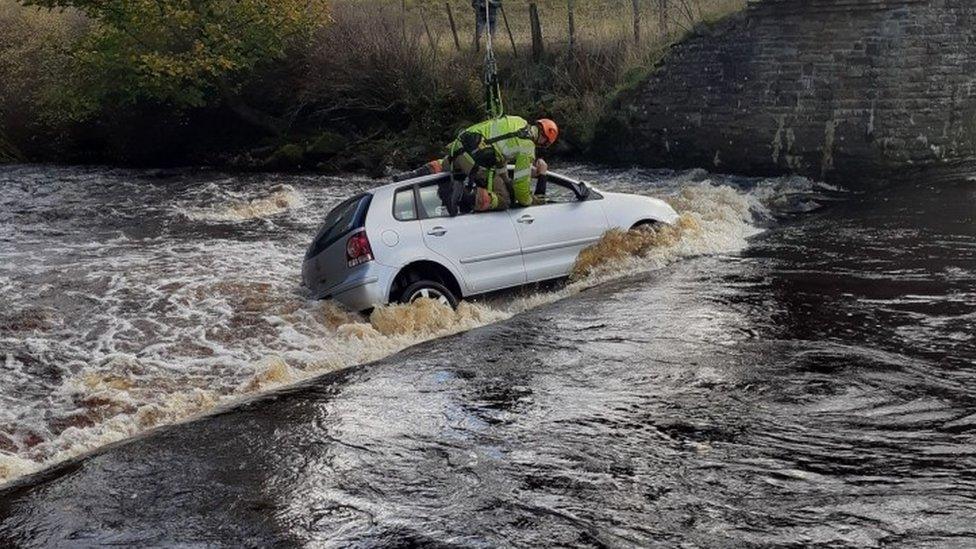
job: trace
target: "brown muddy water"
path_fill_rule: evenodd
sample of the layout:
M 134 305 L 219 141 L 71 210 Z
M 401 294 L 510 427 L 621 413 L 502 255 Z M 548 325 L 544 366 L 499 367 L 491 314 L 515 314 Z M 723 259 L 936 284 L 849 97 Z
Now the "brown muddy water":
M 976 540 L 976 184 L 903 184 L 872 194 L 846 193 L 799 178 L 757 180 L 687 172 L 569 170 L 605 188 L 663 196 L 683 215 L 679 227 L 650 235 L 612 235 L 584 256 L 572 284 L 495 296 L 451 313 L 427 303 L 379 310 L 369 319 L 306 298 L 297 283 L 302 251 L 329 205 L 373 183 L 353 178 L 230 176 L 205 172 L 153 172 L 15 167 L 0 170 L 0 291 L 0 405 L 0 475 L 9 480 L 94 449 L 93 453 L 12 485 L 0 495 L 0 540 L 19 545 L 441 545 L 934 546 L 973 546 Z M 209 417 L 100 451 L 101 446 L 287 384 L 387 356 L 379 363 L 339 371 Z

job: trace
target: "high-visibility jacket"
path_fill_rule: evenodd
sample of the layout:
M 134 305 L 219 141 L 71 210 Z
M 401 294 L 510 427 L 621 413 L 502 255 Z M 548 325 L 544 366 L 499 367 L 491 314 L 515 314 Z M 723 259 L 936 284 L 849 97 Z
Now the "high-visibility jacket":
M 531 171 L 535 158 L 535 143 L 532 138 L 531 125 L 523 118 L 515 116 L 504 117 L 485 121 L 467 128 L 459 136 L 449 147 L 449 157 L 454 167 L 461 166 L 470 171 L 479 167 L 489 170 L 487 181 L 492 181 L 496 170 L 503 174 L 507 174 L 507 165 L 511 164 L 515 166 L 512 181 L 514 200 L 524 207 L 532 204 Z

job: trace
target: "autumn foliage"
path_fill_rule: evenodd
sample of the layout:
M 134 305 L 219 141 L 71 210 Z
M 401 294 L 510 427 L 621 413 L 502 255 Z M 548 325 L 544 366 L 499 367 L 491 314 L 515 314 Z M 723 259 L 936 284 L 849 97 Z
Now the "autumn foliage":
M 146 99 L 182 107 L 201 107 L 216 96 L 223 96 L 259 65 L 283 58 L 289 46 L 304 46 L 316 28 L 327 20 L 326 0 L 31 0 L 27 5 L 75 10 L 92 22 L 90 31 L 72 46 L 72 56 L 76 61 L 72 75 L 78 88 L 61 90 L 72 100 L 78 116 L 89 114 L 92 108 L 107 101 L 126 103 Z
M 460 39 L 455 43 L 443 0 L 55 0 L 0 0 L 0 162 L 19 159 L 134 164 L 229 163 L 239 167 L 383 171 L 388 166 L 404 167 L 433 156 L 460 127 L 483 118 L 481 79 L 483 55 L 473 47 L 474 20 L 470 0 L 449 0 Z M 630 0 L 537 0 L 545 22 L 546 51 L 542 59 L 532 59 L 526 2 L 505 2 L 512 33 L 498 29 L 496 43 L 507 109 L 528 117 L 548 116 L 561 121 L 564 153 L 585 152 L 593 127 L 616 90 L 640 81 L 672 40 L 704 20 L 743 6 L 745 0 L 681 0 L 673 3 L 670 33 L 646 22 L 641 42 L 634 43 Z M 565 23 L 569 4 L 576 6 L 577 36 L 568 41 Z M 642 1 L 649 22 L 657 2 Z

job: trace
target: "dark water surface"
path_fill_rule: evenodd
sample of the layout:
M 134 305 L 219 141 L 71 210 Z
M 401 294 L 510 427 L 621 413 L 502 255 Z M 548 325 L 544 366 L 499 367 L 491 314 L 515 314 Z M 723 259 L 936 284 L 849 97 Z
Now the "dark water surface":
M 91 545 L 360 546 L 685 546 L 976 547 L 976 182 L 935 186 L 908 183 L 867 195 L 852 195 L 819 211 L 782 220 L 735 253 L 697 257 L 595 287 L 487 326 L 418 345 L 374 364 L 345 369 L 191 423 L 165 428 L 26 478 L 0 491 L 0 545 L 79 547 Z

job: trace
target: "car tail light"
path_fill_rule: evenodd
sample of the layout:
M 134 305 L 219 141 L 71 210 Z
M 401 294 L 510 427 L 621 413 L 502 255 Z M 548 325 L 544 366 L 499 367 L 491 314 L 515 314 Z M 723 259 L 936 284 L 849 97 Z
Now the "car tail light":
M 348 239 L 346 247 L 347 264 L 350 268 L 373 260 L 374 258 L 370 243 L 365 231 L 361 231 L 354 234 Z

